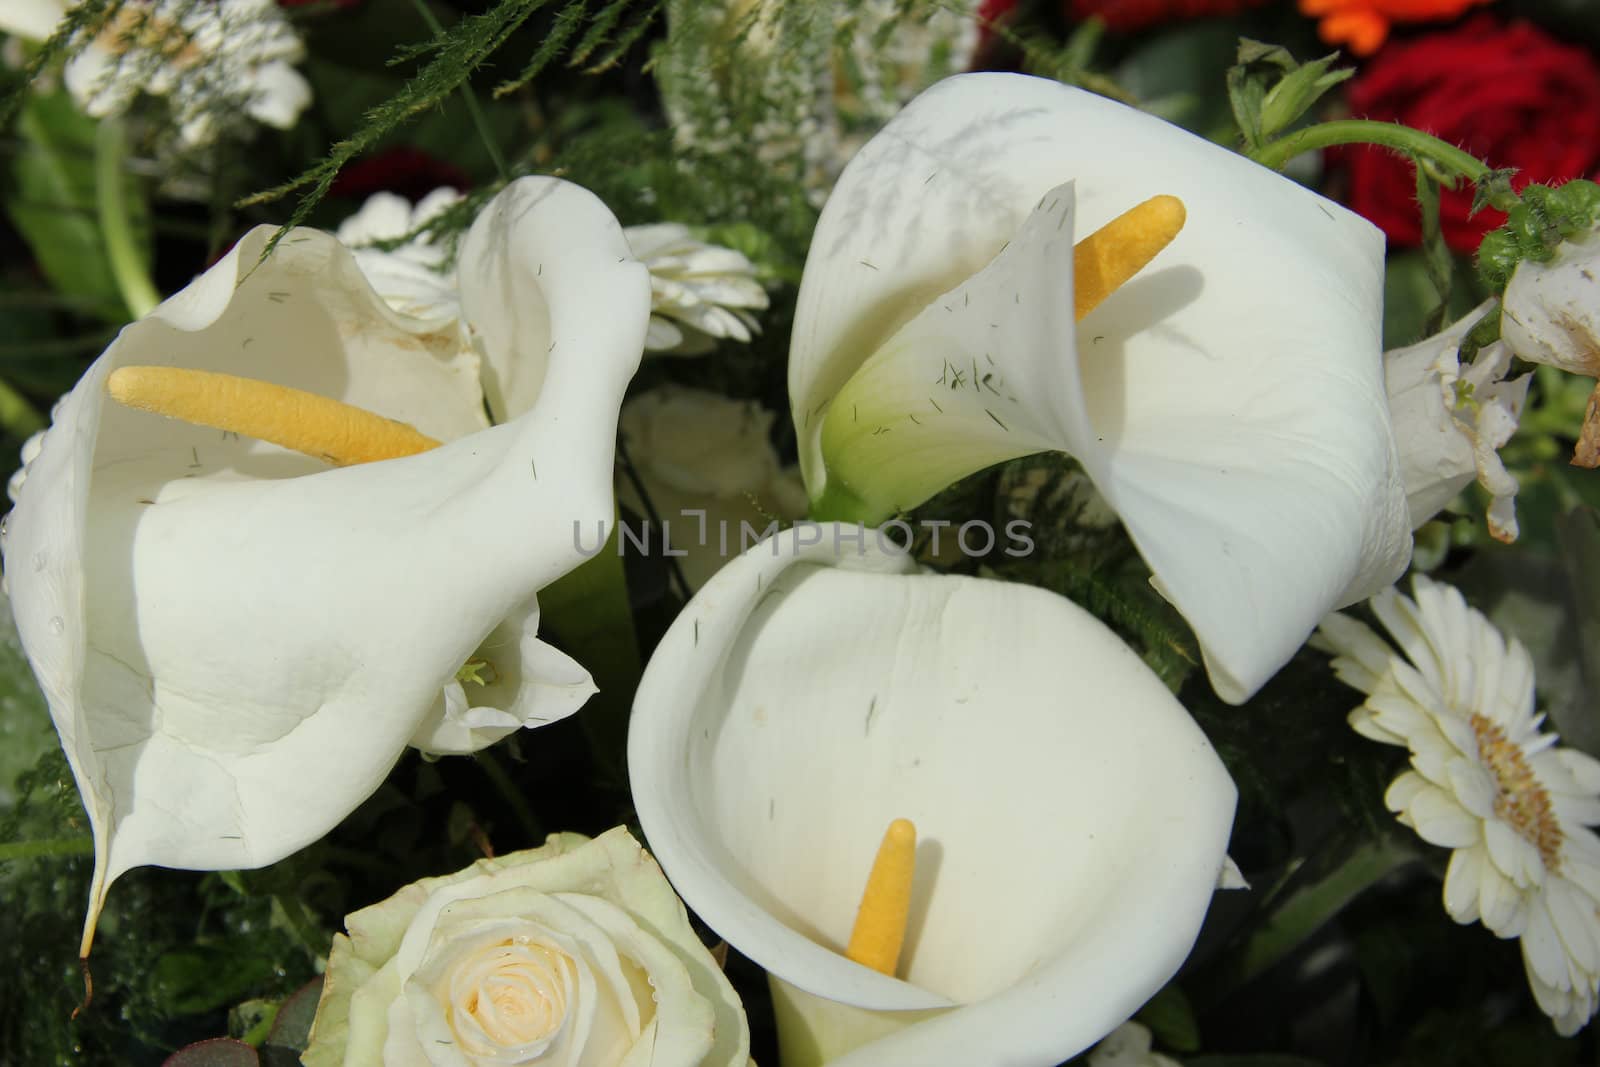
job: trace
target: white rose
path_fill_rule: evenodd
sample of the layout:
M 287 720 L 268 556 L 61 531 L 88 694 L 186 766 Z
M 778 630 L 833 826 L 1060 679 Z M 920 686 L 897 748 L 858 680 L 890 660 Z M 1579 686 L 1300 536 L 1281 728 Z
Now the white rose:
M 686 912 L 654 862 L 620 826 L 592 840 L 576 834 L 553 834 L 543 847 L 479 862 L 455 874 L 413 882 L 386 900 L 347 916 L 348 936 L 336 934 L 309 1047 L 302 1058 L 307 1067 L 378 1067 L 536 1064 L 566 1067 L 740 1067 L 749 1065 L 747 1024 L 738 997 L 687 921 Z
M 752 543 L 772 521 L 800 518 L 806 513 L 806 495 L 795 467 L 783 468 L 768 435 L 775 415 L 753 402 L 737 400 L 703 390 L 666 385 L 636 397 L 623 406 L 619 427 L 635 472 L 657 516 L 668 524 L 673 550 L 686 552 L 678 563 L 691 589 L 697 589 L 730 558 L 741 552 L 741 524 L 748 524 Z M 645 512 L 638 490 L 624 473 L 618 480 L 619 499 L 636 511 Z

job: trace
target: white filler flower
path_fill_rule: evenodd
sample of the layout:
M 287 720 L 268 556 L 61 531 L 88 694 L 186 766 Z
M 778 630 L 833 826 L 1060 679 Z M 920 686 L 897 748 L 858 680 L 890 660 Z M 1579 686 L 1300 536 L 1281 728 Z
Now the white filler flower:
M 1153 1051 L 1153 1038 L 1150 1030 L 1139 1023 L 1130 1021 L 1117 1028 L 1087 1054 L 1087 1067 L 1183 1067 L 1177 1060 Z
M 1502 336 L 1519 358 L 1532 362 L 1552 365 L 1568 372 L 1600 379 L 1600 226 L 1577 239 L 1562 242 L 1548 264 L 1529 259 L 1519 263 L 1506 288 L 1501 323 Z M 1588 405 L 1573 464 L 1590 468 L 1600 466 L 1600 383 Z
M 1412 529 L 1427 522 L 1475 480 L 1493 497 L 1486 517 L 1492 537 L 1507 542 L 1515 540 L 1518 530 L 1515 513 L 1516 478 L 1507 471 L 1497 452 L 1516 432 L 1531 375 L 1506 380 L 1513 352 L 1500 341 L 1482 348 L 1469 366 L 1461 366 L 1458 352 L 1465 337 L 1493 305 L 1488 302 L 1446 330 L 1413 345 L 1387 352 L 1384 358 L 1386 385 Z
M 1395 779 L 1384 800 L 1426 842 L 1453 850 L 1444 886 L 1444 907 L 1458 923 L 1480 921 L 1498 937 L 1519 937 L 1534 997 L 1562 1035 L 1573 1035 L 1594 1015 L 1600 985 L 1600 841 L 1587 827 L 1600 824 L 1600 760 L 1556 745 L 1556 736 L 1540 731 L 1544 716 L 1536 715 L 1533 664 L 1516 639 L 1508 641 L 1453 588 L 1416 576 L 1413 582 L 1414 601 L 1391 589 L 1371 599 L 1371 607 L 1400 649 L 1399 653 L 1364 625 L 1340 614 L 1328 617 L 1318 634 L 1338 655 L 1332 664 L 1341 679 L 1369 696 L 1351 715 L 1351 726 L 1369 739 L 1410 749 L 1412 768 Z
M 240 112 L 259 123 L 282 129 L 291 128 L 312 99 L 309 83 L 291 66 L 304 57 L 304 46 L 274 0 L 157 0 L 153 3 L 125 3 L 66 64 L 64 78 L 68 90 L 89 115 L 102 117 L 124 113 L 141 93 L 168 98 L 181 140 L 191 147 L 206 145 Z M 8 0 L 0 6 L 0 30 L 31 39 L 47 38 L 72 5 L 56 0 Z
M 513 1064 L 580 1067 L 747 1067 L 748 1030 L 738 997 L 690 925 L 684 910 L 657 865 L 620 826 L 592 840 L 576 834 L 553 834 L 543 847 L 482 861 L 452 875 L 422 880 L 346 918 L 349 935 L 335 935 L 310 1044 L 302 1059 L 308 1067 L 496 1067 Z

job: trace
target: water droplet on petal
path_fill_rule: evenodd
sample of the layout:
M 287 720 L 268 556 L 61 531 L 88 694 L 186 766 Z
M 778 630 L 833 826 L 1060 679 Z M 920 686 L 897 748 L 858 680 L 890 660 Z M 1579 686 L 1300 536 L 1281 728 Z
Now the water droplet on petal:
M 58 616 L 52 616 L 48 622 L 48 628 L 52 634 L 59 635 L 64 632 L 64 621 L 62 617 Z
M 48 560 L 47 553 L 40 551 L 35 554 L 33 558 L 33 569 L 35 573 L 40 573 L 45 569 Z

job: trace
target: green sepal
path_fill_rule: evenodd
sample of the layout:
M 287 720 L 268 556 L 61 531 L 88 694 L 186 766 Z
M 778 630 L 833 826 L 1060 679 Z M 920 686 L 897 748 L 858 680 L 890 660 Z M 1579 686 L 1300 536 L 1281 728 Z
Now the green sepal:
M 1299 63 L 1286 48 L 1246 38 L 1240 38 L 1236 65 L 1227 72 L 1227 85 L 1230 104 L 1247 148 L 1257 150 L 1269 139 L 1297 123 L 1330 89 L 1351 77 L 1355 71 L 1351 68 L 1331 69 L 1340 54 L 1336 52 L 1305 64 Z
M 1355 72 L 1353 68 L 1330 69 L 1340 54 L 1336 52 L 1293 69 L 1267 92 L 1261 111 L 1261 127 L 1264 134 L 1269 137 L 1290 127 L 1311 109 L 1330 89 L 1352 77 Z

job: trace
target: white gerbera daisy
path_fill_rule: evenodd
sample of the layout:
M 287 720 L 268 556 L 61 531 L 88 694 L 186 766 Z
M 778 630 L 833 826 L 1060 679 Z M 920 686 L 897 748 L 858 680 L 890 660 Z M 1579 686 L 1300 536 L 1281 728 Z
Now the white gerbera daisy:
M 1544 716 L 1535 714 L 1534 672 L 1528 653 L 1516 639 L 1508 641 L 1454 589 L 1419 576 L 1413 579 L 1414 601 L 1390 589 L 1373 598 L 1370 606 L 1400 649 L 1400 654 L 1365 625 L 1335 613 L 1319 629 L 1321 643 L 1337 653 L 1332 666 L 1342 681 L 1368 694 L 1366 702 L 1350 714 L 1351 727 L 1372 740 L 1410 748 L 1412 768 L 1399 776 L 1386 792 L 1385 804 L 1427 842 L 1453 850 L 1444 885 L 1444 907 L 1458 923 L 1480 921 L 1500 938 L 1519 937 L 1530 984 L 1537 1001 L 1563 1035 L 1575 1034 L 1594 1015 L 1600 990 L 1600 840 L 1587 828 L 1600 822 L 1600 760 L 1556 745 L 1556 735 L 1540 732 Z
M 652 311 L 646 344 L 647 350 L 693 356 L 710 351 L 720 338 L 748 342 L 760 327 L 752 311 L 768 307 L 767 292 L 755 278 L 755 266 L 742 253 L 695 239 L 686 226 L 673 222 L 628 227 L 624 231 L 635 257 L 645 263 L 651 273 Z

